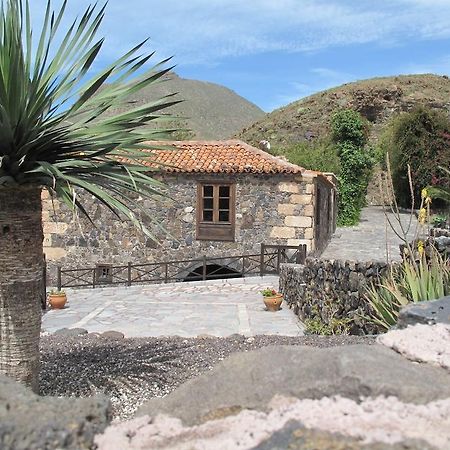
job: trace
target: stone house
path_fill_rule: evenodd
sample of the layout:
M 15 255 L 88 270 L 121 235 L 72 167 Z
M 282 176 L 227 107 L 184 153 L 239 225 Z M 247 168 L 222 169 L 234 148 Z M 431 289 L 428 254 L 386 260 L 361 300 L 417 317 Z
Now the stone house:
M 333 176 L 304 169 L 238 140 L 224 141 L 185 141 L 158 143 L 169 148 L 152 151 L 152 162 L 145 162 L 151 171 L 160 166 L 154 177 L 164 182 L 171 197 L 155 203 L 144 199 L 143 205 L 163 228 L 156 232 L 157 243 L 133 228 L 130 224 L 119 220 L 93 200 L 87 199 L 88 207 L 98 227 L 94 227 L 82 217 L 77 218 L 63 205 L 50 199 L 43 194 L 44 249 L 46 254 L 50 282 L 54 281 L 56 265 L 75 268 L 103 264 L 141 263 L 189 259 L 203 256 L 214 257 L 259 252 L 261 243 L 288 245 L 306 244 L 309 252 L 322 250 L 335 228 L 336 194 Z

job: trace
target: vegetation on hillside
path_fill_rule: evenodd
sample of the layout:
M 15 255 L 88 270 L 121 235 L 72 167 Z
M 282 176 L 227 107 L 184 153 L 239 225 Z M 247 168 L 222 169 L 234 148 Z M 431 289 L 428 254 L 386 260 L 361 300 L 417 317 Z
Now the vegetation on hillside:
M 174 134 L 171 138 L 176 140 L 195 139 L 226 139 L 230 138 L 244 127 L 262 118 L 266 114 L 259 107 L 224 86 L 208 82 L 181 78 L 172 71 L 165 75 L 160 83 L 131 94 L 121 105 L 108 111 L 105 115 L 112 115 L 123 112 L 135 107 L 149 103 L 173 92 L 177 92 L 182 102 L 169 108 L 168 113 L 178 118 L 167 126 L 171 128 L 184 129 Z
M 450 177 L 438 167 L 450 167 L 450 136 L 448 132 L 450 124 L 447 114 L 420 105 L 410 112 L 398 115 L 387 128 L 380 142 L 380 153 L 389 152 L 391 162 L 394 188 L 397 200 L 401 206 L 408 207 L 411 199 L 409 182 L 407 175 L 409 166 L 411 173 L 411 177 L 413 181 L 414 199 L 417 206 L 420 202 L 421 190 L 424 186 L 436 184 L 445 187 L 450 187 Z
M 336 112 L 332 118 L 332 131 L 331 138 L 336 147 L 338 156 L 340 160 L 341 169 L 338 178 L 339 203 L 338 206 L 338 225 L 343 226 L 355 225 L 359 222 L 360 214 L 362 209 L 365 204 L 365 196 L 369 179 L 371 174 L 372 160 L 371 154 L 366 148 L 368 132 L 368 125 L 358 112 L 349 109 L 344 109 Z
M 442 174 L 442 178 L 437 178 L 435 183 L 427 187 L 429 194 L 432 199 L 437 199 L 442 200 L 448 207 L 450 204 L 450 172 L 449 167 L 444 167 L 440 166 L 438 169 L 440 170 L 439 175 Z
M 276 110 L 266 115 L 252 125 L 242 130 L 237 136 L 242 139 L 254 145 L 263 139 L 268 140 L 273 147 L 287 148 L 310 140 L 323 139 L 330 133 L 331 117 L 337 109 L 348 108 L 357 111 L 372 124 L 368 141 L 373 144 L 377 142 L 385 127 L 393 117 L 402 112 L 411 110 L 418 105 L 428 105 L 433 109 L 447 111 L 450 97 L 450 80 L 446 77 L 429 74 L 422 75 L 403 75 L 391 77 L 376 78 L 345 84 L 304 98 Z
M 448 114 L 450 91 L 449 77 L 427 74 L 377 78 L 351 83 L 312 95 L 274 111 L 241 132 L 238 136 L 254 145 L 264 138 L 270 142 L 275 154 L 286 156 L 288 160 L 309 169 L 333 172 L 340 176 L 342 169 L 341 162 L 330 138 L 333 114 L 340 109 L 351 109 L 357 112 L 371 124 L 367 138 L 369 145 L 374 148 L 374 163 L 378 163 L 385 169 L 385 156 L 387 151 L 391 154 L 398 201 L 403 206 L 408 206 L 409 190 L 406 179 L 406 164 L 410 162 L 415 182 L 415 200 L 418 205 L 420 188 L 424 186 L 450 187 L 449 178 L 445 171 L 437 170 L 437 166 L 449 167 L 450 129 Z M 371 199 L 382 201 L 379 191 L 378 182 L 374 182 Z M 433 204 L 437 208 L 443 204 L 436 200 Z M 412 116 L 415 125 L 407 124 Z
M 274 150 L 274 154 L 280 156 L 285 156 L 291 163 L 296 164 L 307 169 L 316 170 L 324 172 L 331 172 L 337 175 L 340 173 L 341 169 L 339 156 L 338 156 L 336 147 L 329 137 L 325 139 L 309 142 L 300 143 L 285 147 L 276 147 Z

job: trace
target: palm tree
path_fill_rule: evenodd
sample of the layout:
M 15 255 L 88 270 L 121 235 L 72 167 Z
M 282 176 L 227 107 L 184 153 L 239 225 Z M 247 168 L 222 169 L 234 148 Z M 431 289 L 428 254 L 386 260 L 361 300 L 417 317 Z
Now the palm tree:
M 90 217 L 78 192 L 86 191 L 120 218 L 129 220 L 147 234 L 152 233 L 141 221 L 139 198 L 160 195 L 160 185 L 146 174 L 146 169 L 139 161 L 150 153 L 142 151 L 146 140 L 165 138 L 167 131 L 146 127 L 151 122 L 159 122 L 167 117 L 160 111 L 178 102 L 170 96 L 112 117 L 101 116 L 107 109 L 120 105 L 127 96 L 158 80 L 172 68 L 163 68 L 168 60 L 163 61 L 144 73 L 143 67 L 153 54 L 140 54 L 144 41 L 95 76 L 90 74 L 104 39 L 97 40 L 96 33 L 103 19 L 105 7 L 89 6 L 80 20 L 75 20 L 66 31 L 60 32 L 67 1 L 56 11 L 52 10 L 51 0 L 47 2 L 45 18 L 38 38 L 34 41 L 28 0 L 2 0 L 0 12 L 0 322 L 0 372 L 38 389 L 39 341 L 41 319 L 40 304 L 43 293 L 43 233 L 41 219 L 41 192 L 44 188 L 53 196 L 57 196 L 69 207 Z

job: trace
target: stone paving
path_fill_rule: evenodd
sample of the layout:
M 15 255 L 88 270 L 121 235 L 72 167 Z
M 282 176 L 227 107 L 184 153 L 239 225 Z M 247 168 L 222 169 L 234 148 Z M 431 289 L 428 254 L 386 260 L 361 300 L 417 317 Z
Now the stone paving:
M 265 310 L 260 290 L 267 287 L 278 289 L 278 277 L 266 276 L 224 280 L 125 287 L 113 287 L 90 289 L 67 290 L 68 300 L 66 308 L 62 310 L 50 310 L 43 315 L 42 332 L 54 332 L 62 328 L 83 328 L 90 332 L 103 332 L 111 330 L 122 332 L 127 337 L 152 337 L 174 335 L 185 337 L 193 337 L 201 335 L 224 337 L 237 333 L 249 336 L 264 334 L 271 335 L 297 336 L 304 334 L 304 327 L 292 311 L 283 303 L 281 311 L 271 312 Z
M 400 261 L 399 245 L 402 241 L 392 230 L 387 223 L 385 215 L 381 207 L 369 207 L 363 209 L 360 224 L 352 227 L 342 227 L 337 229 L 328 246 L 321 256 L 322 259 L 335 259 L 361 261 L 386 261 L 386 250 L 388 250 L 390 261 Z M 410 219 L 410 214 L 405 213 L 400 215 L 401 224 L 407 229 Z M 415 227 L 417 220 L 414 216 L 412 222 L 408 235 L 409 239 L 412 240 L 415 232 Z M 393 214 L 389 213 L 388 217 L 395 227 L 398 232 L 400 228 Z

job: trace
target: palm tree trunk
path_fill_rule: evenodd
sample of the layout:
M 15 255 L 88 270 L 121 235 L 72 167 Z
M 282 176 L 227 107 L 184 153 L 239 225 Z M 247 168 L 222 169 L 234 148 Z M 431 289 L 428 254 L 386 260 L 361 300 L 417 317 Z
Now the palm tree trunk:
M 39 355 L 39 342 L 41 322 L 41 301 L 43 293 L 43 243 L 41 189 L 36 187 L 21 187 L 4 189 L 0 188 L 0 374 L 4 374 L 31 387 L 34 391 L 38 393 Z

